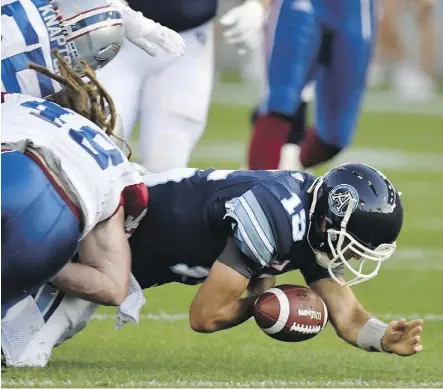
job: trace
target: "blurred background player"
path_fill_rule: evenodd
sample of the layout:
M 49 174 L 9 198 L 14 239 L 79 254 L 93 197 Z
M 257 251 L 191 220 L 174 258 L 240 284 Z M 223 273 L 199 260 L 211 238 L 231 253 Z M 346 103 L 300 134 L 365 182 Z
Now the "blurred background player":
M 264 27 L 267 15 L 267 10 L 271 0 L 249 0 L 245 1 L 239 0 L 225 0 L 220 2 L 218 11 L 220 15 L 219 24 L 216 31 L 224 40 L 228 45 L 232 45 L 235 49 L 238 56 L 239 65 L 242 78 L 249 83 L 255 83 L 264 86 L 264 78 L 265 68 L 263 59 L 264 55 L 263 49 L 264 43 Z M 221 52 L 216 57 L 219 62 L 223 60 L 224 55 L 230 56 L 226 53 Z
M 133 9 L 173 30 L 179 32 L 186 45 L 186 55 L 178 61 L 161 52 L 154 60 L 134 44 L 125 40 L 119 53 L 111 64 L 98 72 L 98 77 L 113 98 L 118 112 L 122 119 L 126 139 L 131 139 L 136 121 L 140 127 L 138 150 L 138 159 L 150 171 L 155 172 L 177 167 L 187 166 L 190 154 L 205 128 L 213 81 L 213 20 L 217 7 L 217 0 L 177 0 L 162 2 L 155 0 L 130 0 L 129 4 Z
M 365 0 L 360 2 L 343 0 L 334 2 L 298 0 L 294 1 L 285 0 L 272 4 L 268 17 L 267 33 L 268 79 L 268 89 L 261 105 L 259 114 L 254 123 L 254 128 L 249 150 L 249 167 L 253 169 L 277 169 L 279 165 L 282 146 L 287 142 L 293 116 L 297 114 L 303 89 L 309 81 L 316 80 L 316 129 L 305 134 L 297 146 L 290 146 L 300 168 L 308 168 L 329 160 L 336 155 L 351 142 L 357 122 L 360 104 L 365 88 L 366 75 L 371 56 L 376 24 L 375 1 Z
M 27 67 L 32 62 L 59 73 L 57 58 L 51 52 L 56 49 L 69 64 L 78 69 L 81 60 L 85 60 L 94 69 L 105 66 L 119 50 L 123 40 L 123 35 L 151 55 L 155 55 L 156 47 L 154 42 L 172 55 L 179 56 L 183 54 L 184 44 L 178 34 L 144 17 L 118 1 L 94 0 L 36 0 L 32 1 L 20 0 L 2 0 L 2 73 L 2 92 L 15 93 L 21 92 L 37 97 L 45 97 L 61 89 L 57 82 Z
M 290 121 L 290 129 L 285 143 L 281 146 L 278 165 L 278 169 L 287 170 L 305 170 L 300 161 L 300 144 L 304 139 L 305 131 L 316 131 L 313 127 L 308 125 L 308 104 L 314 100 L 315 87 L 315 83 L 309 83 L 303 90 L 301 95 L 300 104 L 298 108 L 292 116 L 287 119 Z M 259 114 L 259 107 L 257 107 L 252 110 L 251 117 L 251 125 L 253 126 Z
M 158 172 L 173 168 L 187 167 L 191 153 L 204 131 L 206 125 L 214 78 L 214 20 L 218 4 L 218 0 L 175 0 L 167 2 L 161 2 L 154 0 L 130 0 L 128 5 L 145 15 L 180 33 L 186 44 L 186 55 L 177 62 L 163 54 L 159 54 L 155 61 L 129 42 L 125 41 L 121 50 L 111 65 L 97 73 L 99 78 L 114 99 L 117 109 L 122 118 L 126 139 L 131 139 L 136 121 L 139 125 L 138 150 L 138 160 L 151 172 Z M 240 6 L 234 8 L 224 21 L 225 32 L 233 44 L 246 32 L 255 32 L 261 26 L 264 12 L 259 0 L 247 0 Z
M 372 86 L 381 86 L 387 82 L 392 84 L 399 93 L 401 97 L 413 100 L 428 100 L 435 96 L 436 90 L 437 44 L 436 18 L 432 11 L 437 5 L 438 0 L 390 0 L 380 2 L 381 14 L 380 27 L 375 60 L 371 67 L 369 81 Z M 410 39 L 405 35 L 405 27 L 400 26 L 399 21 L 405 13 L 412 15 L 415 22 L 415 28 L 410 29 L 409 34 L 413 33 L 416 38 Z M 418 61 L 413 60 L 411 54 L 414 45 L 410 43 L 418 40 Z

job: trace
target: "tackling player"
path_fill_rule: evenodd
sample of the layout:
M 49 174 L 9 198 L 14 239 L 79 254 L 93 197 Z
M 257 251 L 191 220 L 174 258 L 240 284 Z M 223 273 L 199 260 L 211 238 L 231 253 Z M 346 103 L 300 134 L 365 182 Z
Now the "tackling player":
M 309 286 L 322 297 L 328 309 L 330 319 L 339 336 L 349 343 L 365 350 L 408 355 L 421 351 L 420 334 L 423 328 L 423 320 L 407 322 L 403 319 L 386 324 L 370 315 L 360 304 L 350 287 L 376 276 L 380 267 L 394 252 L 403 221 L 403 210 L 399 193 L 388 179 L 380 172 L 368 166 L 359 164 L 344 164 L 317 178 L 305 173 L 286 171 L 229 171 L 181 169 L 145 176 L 144 180 L 149 190 L 149 210 L 130 240 L 133 273 L 142 288 L 147 288 L 173 282 L 192 284 L 203 282 L 190 307 L 190 325 L 195 331 L 208 333 L 231 328 L 252 317 L 254 302 L 259 294 L 274 284 L 273 276 L 292 270 L 300 270 Z M 53 318 L 49 318 L 47 324 L 51 330 L 32 335 L 34 345 L 22 359 L 29 365 L 45 365 L 54 346 L 75 333 L 76 326 L 83 329 L 95 308 L 78 305 L 80 300 L 66 297 L 63 306 L 57 307 Z M 247 289 L 250 295 L 241 297 Z
M 47 100 L 20 94 L 2 94 L 2 153 L 1 157 L 2 179 L 1 185 L 2 229 L 2 319 L 11 307 L 35 291 L 57 273 L 53 281 L 59 288 L 100 304 L 119 305 L 127 296 L 131 259 L 127 235 L 131 233 L 146 212 L 148 197 L 147 189 L 122 152 L 114 145 L 106 133 L 111 134 L 115 124 L 115 112 L 112 102 L 97 82 L 92 70 L 87 66 L 80 69 L 82 75 L 89 78 L 92 85 L 87 84 L 79 75 L 71 69 L 59 54 L 55 53 L 60 63 L 62 78 L 34 64 L 32 69 L 65 85 L 66 89 Z M 105 99 L 114 113 L 108 121 L 102 111 Z M 82 263 L 67 263 L 78 249 Z
M 33 62 L 59 74 L 59 66 L 57 58 L 51 52 L 56 49 L 67 62 L 75 68 L 79 68 L 81 60 L 85 60 L 94 69 L 105 66 L 119 51 L 124 36 L 152 56 L 156 54 L 154 42 L 172 56 L 177 57 L 183 55 L 184 43 L 181 37 L 173 31 L 147 18 L 129 8 L 123 0 L 2 0 L 2 92 L 15 93 L 24 93 L 37 97 L 44 97 L 60 90 L 60 85 L 54 80 L 28 68 L 29 63 Z

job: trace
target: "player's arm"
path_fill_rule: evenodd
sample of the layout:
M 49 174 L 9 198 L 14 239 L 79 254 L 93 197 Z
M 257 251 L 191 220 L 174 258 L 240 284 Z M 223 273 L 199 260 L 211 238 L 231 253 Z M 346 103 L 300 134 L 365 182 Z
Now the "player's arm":
M 131 254 L 129 244 L 124 229 L 124 210 L 121 206 L 118 211 L 109 219 L 100 223 L 81 241 L 79 250 L 80 258 L 80 263 L 69 263 L 56 275 L 52 281 L 60 290 L 70 294 L 74 294 L 86 300 L 100 304 L 117 306 L 121 304 L 127 296 L 131 265 Z
M 271 277 L 258 278 L 254 278 L 250 279 L 247 290 L 248 294 L 252 295 L 259 296 L 267 290 L 275 286 L 276 282 L 276 277 L 274 276 L 269 276 Z
M 408 322 L 404 319 L 393 321 L 388 325 L 373 317 L 366 311 L 357 299 L 350 287 L 345 286 L 343 287 L 331 278 L 324 278 L 311 283 L 309 285 L 315 292 L 321 296 L 327 307 L 330 320 L 338 335 L 347 342 L 368 351 L 378 351 L 398 354 L 404 356 L 412 355 L 422 350 L 422 346 L 420 343 L 420 334 L 423 328 L 423 320 L 415 320 Z
M 228 238 L 226 247 L 212 267 L 207 278 L 200 288 L 191 305 L 190 310 L 190 324 L 192 329 L 198 332 L 210 333 L 236 326 L 242 323 L 251 317 L 253 314 L 254 303 L 260 293 L 276 284 L 274 277 L 260 279 L 251 282 L 249 278 L 235 269 L 234 263 L 240 264 L 244 260 L 240 251 L 232 238 Z M 245 298 L 241 296 L 248 290 L 248 294 Z
M 195 297 L 190 309 L 191 328 L 200 332 L 212 332 L 233 327 L 245 321 L 252 316 L 254 303 L 258 295 L 275 284 L 273 276 L 258 282 L 255 278 L 263 273 L 263 268 L 279 255 L 285 255 L 292 242 L 292 235 L 290 229 L 284 231 L 280 230 L 280 234 L 285 236 L 286 245 L 276 238 L 274 231 L 278 228 L 273 223 L 275 219 L 286 221 L 282 225 L 287 226 L 287 214 L 279 202 L 267 188 L 257 185 L 241 196 L 225 203 L 226 211 L 225 220 L 231 224 L 232 235 L 227 241 L 226 246 L 214 264 L 206 280 Z M 248 287 L 251 293 L 246 297 L 241 297 Z

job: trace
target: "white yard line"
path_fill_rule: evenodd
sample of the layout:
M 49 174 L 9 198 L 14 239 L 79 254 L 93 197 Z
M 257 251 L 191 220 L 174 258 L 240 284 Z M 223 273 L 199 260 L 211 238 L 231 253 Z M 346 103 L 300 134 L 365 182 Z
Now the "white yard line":
M 398 248 L 392 258 L 388 259 L 382 268 L 427 271 L 443 271 L 443 249 L 426 249 L 415 247 L 407 247 L 405 248 Z
M 430 321 L 443 322 L 443 313 L 429 313 L 425 314 L 411 313 L 401 313 L 391 312 L 389 313 L 374 313 L 374 316 L 378 317 L 384 320 L 391 320 L 403 318 L 422 318 L 423 320 Z M 184 321 L 188 320 L 188 313 L 182 313 L 172 314 L 162 311 L 159 313 L 155 313 L 141 314 L 139 319 L 143 321 L 145 320 L 162 321 L 171 322 Z M 92 318 L 99 321 L 115 320 L 117 315 L 108 313 L 96 313 Z
M 443 388 L 443 381 L 404 381 L 394 380 L 390 381 L 380 380 L 348 380 L 336 381 L 332 380 L 328 381 L 310 381 L 306 380 L 296 381 L 276 380 L 254 381 L 197 381 L 178 380 L 174 381 L 162 381 L 154 379 L 149 381 L 137 381 L 133 380 L 122 383 L 116 385 L 116 387 L 130 387 L 134 388 L 153 387 L 188 387 L 211 388 L 219 387 L 234 388 L 246 388 L 283 387 L 288 388 L 292 387 L 313 388 L 350 387 L 379 387 L 379 388 L 405 385 L 402 387 Z M 6 379 L 2 380 L 3 386 L 30 387 L 48 387 L 67 386 L 72 385 L 71 380 L 58 380 L 54 381 L 49 379 L 42 380 L 12 379 Z M 102 385 L 102 381 L 97 381 L 96 385 Z
M 377 148 L 360 148 L 356 147 L 345 151 L 338 156 L 333 162 L 335 164 L 358 161 L 381 169 L 397 170 L 413 172 L 420 172 L 424 171 L 434 173 L 443 174 L 443 156 L 438 154 L 426 153 L 416 153 L 393 149 Z M 226 162 L 242 164 L 245 160 L 246 144 L 242 142 L 218 141 L 207 141 L 199 144 L 193 152 L 193 159 L 195 162 L 206 161 Z
M 390 91 L 383 91 L 369 90 L 366 94 L 362 107 L 363 111 L 370 112 L 382 112 L 395 113 L 393 112 L 433 115 L 443 115 L 443 95 L 437 95 L 430 101 L 421 102 L 404 100 L 398 97 L 397 93 Z M 258 89 L 241 83 L 215 83 L 212 102 L 223 104 L 252 107 L 258 103 L 260 98 L 260 93 Z

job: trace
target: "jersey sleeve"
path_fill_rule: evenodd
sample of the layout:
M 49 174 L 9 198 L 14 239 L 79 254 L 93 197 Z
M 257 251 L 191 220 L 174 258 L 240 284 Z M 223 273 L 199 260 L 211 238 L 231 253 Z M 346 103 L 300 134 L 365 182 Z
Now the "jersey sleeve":
M 299 268 L 304 278 L 307 285 L 316 281 L 327 278 L 331 278 L 329 271 L 321 266 L 317 262 L 312 262 L 304 265 Z M 343 277 L 344 273 L 344 265 L 336 267 L 338 268 L 333 269 L 333 273 L 338 277 Z
M 237 246 L 245 258 L 245 262 L 249 268 L 253 269 L 253 276 L 259 274 L 264 267 L 274 260 L 288 253 L 292 244 L 291 224 L 287 213 L 282 205 L 280 200 L 262 184 L 258 184 L 242 195 L 229 201 L 225 204 L 227 212 L 225 218 L 230 219 L 233 236 Z
M 217 258 L 218 261 L 226 265 L 241 274 L 245 277 L 249 279 L 253 278 L 261 273 L 262 266 L 258 262 L 247 256 L 238 248 L 237 241 L 233 245 L 228 242 L 222 255 Z

